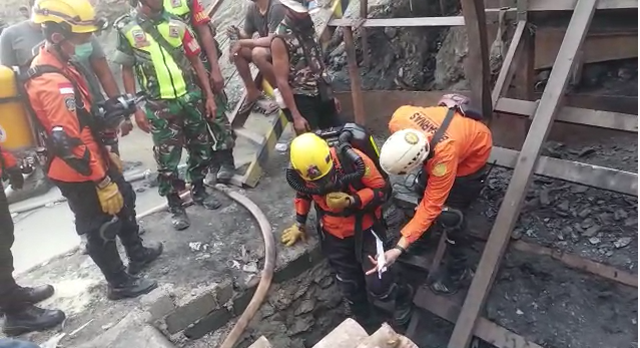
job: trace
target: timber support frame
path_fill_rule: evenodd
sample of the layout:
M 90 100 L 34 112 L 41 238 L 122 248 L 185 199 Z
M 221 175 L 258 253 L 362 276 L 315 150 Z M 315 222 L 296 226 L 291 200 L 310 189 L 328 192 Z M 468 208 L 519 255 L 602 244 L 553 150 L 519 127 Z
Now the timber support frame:
M 517 7 L 504 9 L 484 9 L 483 0 L 461 0 L 463 16 L 445 17 L 396 18 L 375 19 L 366 17 L 366 9 L 361 9 L 361 18 L 343 18 L 330 21 L 328 26 L 343 27 L 344 41 L 348 58 L 353 106 L 356 122 L 365 124 L 365 108 L 352 31 L 358 27 L 466 26 L 469 39 L 469 57 L 466 62 L 475 69 L 466 69 L 471 89 L 472 100 L 477 109 L 481 109 L 490 122 L 493 113 L 528 117 L 530 122 L 522 149 L 518 151 L 495 147 L 492 155 L 501 166 L 513 168 L 514 172 L 490 234 L 484 237 L 487 242 L 470 288 L 465 298 L 457 301 L 447 301 L 421 289 L 413 300 L 422 310 L 426 310 L 456 324 L 447 348 L 467 348 L 474 335 L 499 347 L 523 348 L 540 346 L 480 316 L 484 307 L 520 212 L 522 203 L 534 174 L 545 175 L 563 180 L 617 192 L 637 197 L 637 174 L 576 162 L 540 157 L 541 150 L 555 120 L 570 123 L 637 134 L 637 115 L 563 106 L 565 93 L 575 71 L 590 24 L 596 10 L 638 9 L 637 1 L 629 0 L 517 0 Z M 534 62 L 534 39 L 527 13 L 545 11 L 574 11 L 553 66 L 552 72 L 541 98 L 536 102 L 533 90 Z M 580 269 L 637 288 L 637 276 L 573 255 L 560 253 L 548 248 L 517 241 L 511 244 L 514 250 L 552 257 L 570 267 Z M 493 90 L 490 89 L 491 74 L 488 62 L 487 22 L 494 22 L 501 10 L 507 18 L 516 20 L 517 25 Z M 416 332 L 421 311 L 417 309 L 409 327 L 408 336 Z M 426 262 L 432 270 L 437 268 L 443 252 L 441 246 L 433 259 Z M 517 99 L 505 97 L 514 78 L 520 82 L 514 89 Z M 361 6 L 366 6 L 367 0 L 361 0 Z

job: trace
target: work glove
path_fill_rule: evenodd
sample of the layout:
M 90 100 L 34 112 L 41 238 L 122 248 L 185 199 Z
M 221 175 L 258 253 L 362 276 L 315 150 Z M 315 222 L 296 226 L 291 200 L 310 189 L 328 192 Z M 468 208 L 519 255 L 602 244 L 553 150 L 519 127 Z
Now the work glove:
M 120 212 L 124 204 L 122 195 L 119 190 L 118 186 L 107 177 L 96 188 L 98 198 L 102 208 L 103 212 L 109 215 L 115 215 Z
M 122 161 L 118 155 L 113 152 L 109 151 L 108 150 L 108 154 L 111 161 L 113 165 L 114 165 L 118 172 L 122 174 L 123 172 L 123 165 Z
M 281 237 L 281 240 L 284 245 L 288 247 L 292 246 L 299 240 L 306 241 L 306 236 L 304 227 L 297 224 L 294 225 L 284 230 Z
M 9 179 L 12 189 L 16 190 L 18 189 L 22 189 L 24 184 L 24 177 L 20 168 L 17 165 L 6 169 L 7 177 L 8 175 Z
M 354 198 L 350 195 L 346 193 L 342 192 L 333 192 L 326 195 L 325 199 L 327 205 L 330 209 L 340 211 L 351 206 L 354 202 Z

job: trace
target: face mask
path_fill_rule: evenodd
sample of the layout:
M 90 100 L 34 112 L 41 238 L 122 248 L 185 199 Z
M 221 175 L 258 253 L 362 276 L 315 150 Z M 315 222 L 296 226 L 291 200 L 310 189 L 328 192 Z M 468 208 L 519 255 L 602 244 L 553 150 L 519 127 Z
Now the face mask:
M 83 60 L 88 59 L 91 55 L 93 51 L 93 46 L 91 42 L 86 42 L 88 43 L 79 44 L 75 45 L 75 49 L 74 58 L 78 60 Z

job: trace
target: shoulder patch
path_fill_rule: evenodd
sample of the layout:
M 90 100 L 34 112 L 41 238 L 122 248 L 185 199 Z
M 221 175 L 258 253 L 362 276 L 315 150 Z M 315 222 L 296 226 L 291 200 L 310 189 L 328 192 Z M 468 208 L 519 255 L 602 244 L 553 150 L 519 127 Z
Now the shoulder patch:
M 369 166 L 365 166 L 364 177 L 368 177 L 370 175 L 371 171 Z
M 432 170 L 431 173 L 434 176 L 439 177 L 444 176 L 447 172 L 447 167 L 445 163 L 438 163 L 434 165 Z
M 64 98 L 65 105 L 68 111 L 72 112 L 76 111 L 76 104 L 74 96 L 68 96 Z
M 172 23 L 172 24 L 169 25 L 169 37 L 174 38 L 179 38 L 180 36 L 180 28 L 176 25 Z

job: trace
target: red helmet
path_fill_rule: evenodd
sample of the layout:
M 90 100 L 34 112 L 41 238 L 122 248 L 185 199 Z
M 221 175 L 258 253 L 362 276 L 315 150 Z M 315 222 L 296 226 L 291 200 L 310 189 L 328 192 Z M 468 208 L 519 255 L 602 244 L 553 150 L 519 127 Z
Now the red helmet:
M 442 96 L 437 105 L 440 106 L 445 106 L 449 108 L 460 107 L 464 105 L 468 105 L 470 101 L 470 99 L 464 95 L 458 94 L 452 93 L 454 94 L 446 94 Z

